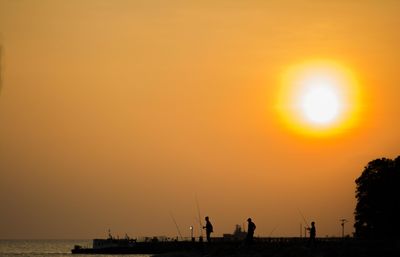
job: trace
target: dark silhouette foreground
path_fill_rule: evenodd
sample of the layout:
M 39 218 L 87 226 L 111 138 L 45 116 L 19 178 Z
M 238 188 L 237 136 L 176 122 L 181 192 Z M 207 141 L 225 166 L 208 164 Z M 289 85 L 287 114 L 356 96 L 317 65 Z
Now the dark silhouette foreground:
M 241 257 L 396 257 L 400 256 L 400 250 L 393 241 L 368 241 L 351 239 L 347 240 L 326 241 L 323 239 L 319 240 L 317 247 L 306 247 L 304 240 L 291 240 L 280 242 L 259 242 L 256 237 L 251 247 L 242 247 L 239 241 L 235 244 L 225 243 L 217 243 L 209 244 L 201 251 L 192 250 L 167 253 L 161 255 L 160 257 Z

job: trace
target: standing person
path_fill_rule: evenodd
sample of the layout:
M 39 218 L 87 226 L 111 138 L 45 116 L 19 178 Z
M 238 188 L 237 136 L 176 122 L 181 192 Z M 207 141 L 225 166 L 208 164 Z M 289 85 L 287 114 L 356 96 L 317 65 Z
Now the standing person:
M 246 238 L 246 242 L 251 243 L 253 242 L 254 234 L 254 232 L 256 228 L 256 226 L 254 222 L 253 223 L 251 218 L 249 218 L 247 219 L 248 223 L 248 232 Z
M 206 234 L 207 242 L 209 243 L 211 242 L 211 238 L 210 236 L 213 231 L 213 227 L 210 221 L 209 222 L 209 217 L 207 216 L 205 217 L 206 225 L 202 227 L 204 228 L 202 229 L 206 229 Z
M 311 228 L 308 228 L 310 236 L 309 239 L 309 243 L 311 246 L 315 244 L 316 234 L 315 222 L 313 222 L 315 221 L 311 222 Z

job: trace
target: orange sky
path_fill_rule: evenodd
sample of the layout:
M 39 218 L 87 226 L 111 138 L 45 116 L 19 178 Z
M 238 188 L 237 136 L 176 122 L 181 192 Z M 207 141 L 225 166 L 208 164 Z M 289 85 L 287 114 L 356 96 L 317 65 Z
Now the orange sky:
M 257 225 L 256 235 L 267 236 L 277 226 L 272 236 L 298 236 L 301 219 L 298 209 L 310 220 L 316 221 L 318 236 L 340 235 L 340 218 L 353 220 L 355 181 L 369 160 L 381 157 L 393 158 L 400 154 L 399 88 L 400 3 L 396 1 L 316 1 L 311 0 L 283 1 L 64 1 L 59 0 L 27 1 L 0 0 L 0 43 L 2 47 L 0 109 L 0 238 L 82 238 L 105 237 L 108 229 L 121 236 L 164 235 L 173 236 L 177 234 L 170 212 L 174 216 L 184 235 L 189 236 L 189 225 L 196 225 L 197 230 L 195 195 L 197 194 L 203 216 L 209 214 L 216 235 L 233 231 L 234 224 L 242 224 L 251 216 Z M 279 77 L 289 65 L 320 58 L 342 63 L 356 74 L 363 95 L 362 116 L 356 126 L 337 136 L 320 138 L 299 134 L 283 126 L 276 112 L 275 101 L 280 88 Z M 353 232 L 349 223 L 345 233 Z

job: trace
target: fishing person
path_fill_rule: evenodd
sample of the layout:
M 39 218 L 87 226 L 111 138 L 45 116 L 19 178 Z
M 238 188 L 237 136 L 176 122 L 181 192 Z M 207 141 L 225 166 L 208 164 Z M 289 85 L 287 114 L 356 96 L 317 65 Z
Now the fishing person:
M 254 232 L 256 228 L 256 226 L 254 222 L 253 223 L 251 218 L 249 218 L 247 219 L 248 223 L 248 231 L 246 237 L 246 242 L 250 244 L 253 242 L 254 236 Z
M 306 225 L 308 226 L 306 228 L 309 232 L 309 238 L 308 245 L 313 246 L 315 244 L 316 240 L 316 232 L 315 223 L 313 220 L 311 223 L 311 227 L 310 227 L 307 225 L 308 223 L 304 216 L 299 209 L 298 211 Z
M 316 237 L 316 233 L 315 222 L 313 222 L 315 221 L 311 222 L 311 227 L 306 229 L 309 231 L 309 245 L 312 246 L 315 244 Z
M 202 228 L 206 230 L 206 234 L 207 242 L 210 243 L 211 241 L 211 234 L 213 231 L 213 227 L 210 221 L 208 216 L 205 217 L 206 225 Z

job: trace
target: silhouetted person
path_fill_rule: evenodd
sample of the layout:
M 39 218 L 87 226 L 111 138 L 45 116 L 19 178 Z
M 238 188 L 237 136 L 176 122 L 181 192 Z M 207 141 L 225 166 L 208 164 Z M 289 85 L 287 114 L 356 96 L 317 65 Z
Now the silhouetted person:
M 207 242 L 211 243 L 211 238 L 210 236 L 213 231 L 213 227 L 210 221 L 209 222 L 209 217 L 207 216 L 205 217 L 206 225 L 202 227 L 204 228 L 202 229 L 206 229 L 206 234 Z
M 309 232 L 309 245 L 311 245 L 311 246 L 315 244 L 316 234 L 315 222 L 311 222 L 311 226 L 312 227 L 308 228 Z
M 248 243 L 252 243 L 253 241 L 254 236 L 254 232 L 256 228 L 256 226 L 254 222 L 252 222 L 251 218 L 249 218 L 247 219 L 248 223 L 248 230 L 246 238 L 246 242 Z

